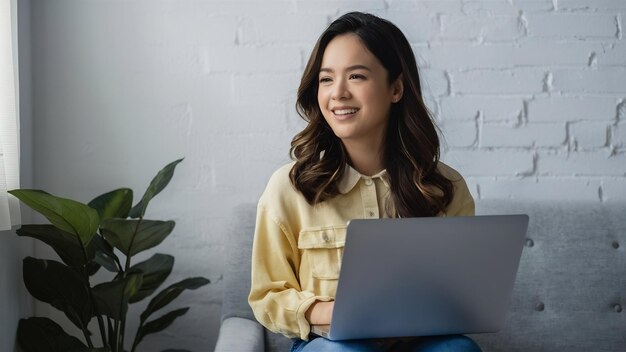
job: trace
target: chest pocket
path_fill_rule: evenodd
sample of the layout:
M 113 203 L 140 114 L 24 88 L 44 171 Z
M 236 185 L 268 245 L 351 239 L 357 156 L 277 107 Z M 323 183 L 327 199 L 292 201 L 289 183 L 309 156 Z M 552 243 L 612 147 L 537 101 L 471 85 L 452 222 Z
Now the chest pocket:
M 304 229 L 300 232 L 298 242 L 298 247 L 303 253 L 303 260 L 307 260 L 313 276 L 318 279 L 338 279 L 341 260 L 345 243 L 346 233 L 346 226 L 329 226 L 325 227 L 320 227 Z

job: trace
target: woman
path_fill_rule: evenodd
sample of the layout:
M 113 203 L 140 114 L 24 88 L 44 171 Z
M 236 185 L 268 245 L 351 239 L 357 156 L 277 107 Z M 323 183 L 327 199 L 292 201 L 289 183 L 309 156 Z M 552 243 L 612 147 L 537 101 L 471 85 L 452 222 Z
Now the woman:
M 259 201 L 252 259 L 252 286 L 248 301 L 258 321 L 270 330 L 295 339 L 292 351 L 387 351 L 396 350 L 419 351 L 481 351 L 471 339 L 460 335 L 426 338 L 364 340 L 333 342 L 309 333 L 311 324 L 330 324 L 348 219 L 371 218 L 474 215 L 474 202 L 463 179 L 456 171 L 439 161 L 439 141 L 435 126 L 423 101 L 417 68 L 411 47 L 402 32 L 390 22 L 369 14 L 351 12 L 337 19 L 322 34 L 314 48 L 304 72 L 298 92 L 297 111 L 309 124 L 294 137 L 291 146 L 293 162 L 274 172 Z

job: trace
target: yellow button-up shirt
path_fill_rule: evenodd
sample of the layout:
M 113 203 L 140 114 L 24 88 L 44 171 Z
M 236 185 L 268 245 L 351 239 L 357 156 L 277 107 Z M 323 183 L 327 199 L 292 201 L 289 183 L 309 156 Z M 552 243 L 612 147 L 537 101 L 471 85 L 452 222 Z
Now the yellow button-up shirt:
M 257 320 L 268 329 L 291 338 L 296 337 L 307 340 L 311 328 L 304 314 L 314 301 L 332 301 L 335 296 L 346 233 L 346 222 L 352 219 L 393 217 L 393 208 L 389 194 L 388 174 L 385 170 L 373 176 L 364 176 L 348 165 L 338 185 L 339 195 L 313 206 L 309 205 L 303 195 L 293 187 L 288 177 L 293 162 L 278 169 L 271 177 L 258 203 L 256 225 L 252 252 L 251 289 L 248 300 Z M 454 197 L 447 209 L 438 216 L 465 216 L 474 215 L 474 202 L 465 182 L 459 172 L 439 161 L 438 170 L 454 184 Z

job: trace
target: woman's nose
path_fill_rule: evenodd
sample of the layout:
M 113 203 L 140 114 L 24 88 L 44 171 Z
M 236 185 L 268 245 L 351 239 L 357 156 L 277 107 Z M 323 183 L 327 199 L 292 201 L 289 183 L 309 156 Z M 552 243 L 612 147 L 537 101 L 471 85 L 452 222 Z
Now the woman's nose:
M 351 96 L 346 80 L 340 79 L 338 80 L 337 80 L 333 88 L 331 99 L 335 100 L 347 99 Z

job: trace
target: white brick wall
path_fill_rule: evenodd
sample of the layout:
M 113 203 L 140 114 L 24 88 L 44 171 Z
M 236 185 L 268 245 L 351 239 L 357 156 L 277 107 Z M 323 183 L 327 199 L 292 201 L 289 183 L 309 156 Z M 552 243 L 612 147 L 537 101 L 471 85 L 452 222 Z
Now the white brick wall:
M 57 194 L 84 200 L 119 186 L 131 186 L 139 197 L 153 174 L 167 162 L 185 156 L 169 188 L 155 199 L 148 216 L 178 220 L 175 234 L 158 249 L 177 256 L 173 279 L 202 274 L 214 281 L 209 287 L 182 295 L 180 305 L 191 304 L 194 308 L 166 333 L 147 337 L 141 351 L 159 350 L 169 346 L 204 351 L 211 350 L 217 338 L 224 257 L 232 208 L 240 202 L 256 202 L 270 174 L 287 159 L 290 139 L 304 125 L 294 110 L 295 94 L 303 67 L 318 35 L 337 16 L 351 10 L 367 10 L 394 21 L 410 39 L 419 63 L 425 98 L 446 136 L 441 158 L 464 175 L 475 198 L 562 199 L 610 202 L 626 200 L 626 43 L 624 39 L 626 0 L 273 0 L 172 0 L 32 1 L 32 52 L 35 186 Z
M 558 96 L 548 96 L 536 97 L 528 102 L 528 109 L 529 121 L 534 121 L 538 122 L 547 121 L 605 121 L 610 122 L 615 121 L 616 115 L 616 106 L 620 100 L 613 97 L 607 96 L 576 95 L 570 96 L 556 95 Z
M 517 120 L 524 108 L 524 99 L 521 97 L 507 97 L 496 95 L 491 96 L 465 95 L 456 95 L 454 96 L 444 96 L 440 98 L 441 106 L 441 117 L 445 116 L 445 120 L 460 120 L 475 119 L 480 115 L 484 121 Z
M 497 42 L 510 42 L 520 38 L 524 35 L 524 28 L 518 16 L 503 16 L 495 15 L 489 16 L 457 14 L 443 14 L 440 16 L 442 30 L 435 38 L 442 41 L 451 40 Z
M 618 33 L 618 24 L 616 14 L 606 13 L 580 13 L 553 13 L 531 14 L 525 16 L 526 22 L 528 26 L 528 35 L 532 38 L 566 38 L 586 40 L 612 39 L 617 37 Z
M 534 68 L 515 68 L 503 70 L 483 69 L 450 71 L 452 91 L 456 94 L 463 95 L 492 95 L 496 94 L 509 95 L 537 94 L 543 92 L 547 75 L 546 70 Z

